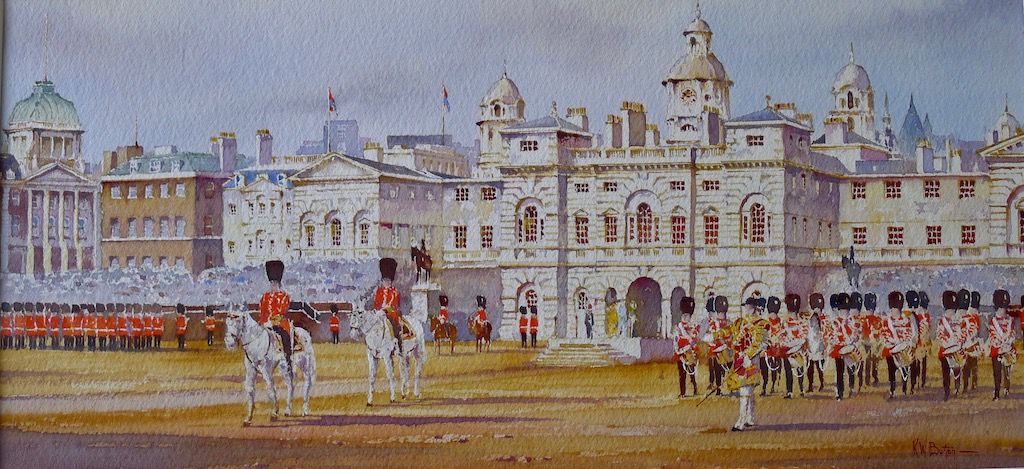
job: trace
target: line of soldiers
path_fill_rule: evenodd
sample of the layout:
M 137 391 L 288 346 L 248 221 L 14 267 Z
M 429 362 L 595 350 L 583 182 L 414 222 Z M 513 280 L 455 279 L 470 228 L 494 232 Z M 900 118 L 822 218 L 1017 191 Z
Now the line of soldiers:
M 87 350 L 92 351 L 160 349 L 165 332 L 165 315 L 158 304 L 74 304 L 3 302 L 0 306 L 0 319 L 2 326 L 1 349 L 18 349 Z M 188 321 L 184 306 L 179 303 L 176 316 L 173 320 L 173 330 L 178 339 L 178 349 L 184 349 L 184 339 Z
M 878 312 L 878 299 L 874 293 L 839 293 L 831 295 L 827 313 L 823 294 L 815 293 L 809 296 L 810 311 L 801 311 L 801 296 L 786 294 L 784 303 L 777 297 L 762 298 L 758 291 L 744 301 L 743 310 L 751 309 L 752 318 L 764 321 L 755 323 L 764 327 L 763 344 L 752 341 L 749 333 L 738 339 L 734 336 L 738 327 L 750 328 L 754 322 L 744 320 L 745 314 L 735 321 L 727 320 L 728 300 L 711 293 L 706 304 L 708 318 L 700 322 L 692 320 L 696 302 L 689 296 L 680 301 L 681 319 L 674 327 L 680 399 L 688 396 L 687 381 L 697 393 L 698 352 L 705 348 L 710 389 L 720 396 L 722 388 L 735 392 L 740 386 L 723 385 L 723 381 L 735 376 L 737 358 L 749 352 L 758 370 L 762 396 L 767 396 L 769 383 L 773 394 L 780 374 L 785 377 L 786 399 L 792 399 L 794 376 L 803 396 L 805 376 L 808 391 L 814 391 L 814 376 L 818 376 L 818 391 L 824 391 L 824 370 L 830 362 L 834 366 L 836 399 L 841 400 L 861 391 L 866 380 L 871 386 L 878 386 L 878 364 L 884 360 L 887 368 L 890 398 L 895 398 L 898 383 L 904 395 L 925 388 L 933 335 L 928 295 L 924 291 L 892 292 L 887 296 L 888 311 Z M 942 299 L 945 312 L 934 331 L 939 347 L 937 355 L 942 370 L 944 398 L 963 393 L 977 385 L 978 359 L 987 354 L 993 364 L 994 400 L 1008 393 L 1010 372 L 1017 358 L 1013 319 L 1008 313 L 1011 298 L 1006 290 L 996 290 L 993 295 L 994 312 L 987 322 L 987 337 L 982 338 L 982 320 L 979 310 L 981 293 L 962 290 L 944 292 Z M 739 377 L 748 385 L 756 380 L 741 373 Z

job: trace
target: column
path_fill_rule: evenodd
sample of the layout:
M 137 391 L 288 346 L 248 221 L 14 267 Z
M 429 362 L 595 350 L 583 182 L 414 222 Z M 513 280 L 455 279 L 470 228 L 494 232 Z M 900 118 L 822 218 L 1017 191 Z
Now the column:
M 25 268 L 25 272 L 28 276 L 34 273 L 34 263 L 35 247 L 33 238 L 34 234 L 33 218 L 34 214 L 34 195 L 32 190 L 27 190 L 26 192 L 28 200 L 27 216 L 26 223 L 26 236 L 27 256 Z
M 43 272 L 46 274 L 50 273 L 51 269 L 51 254 L 49 242 L 49 223 L 50 201 L 50 190 L 43 190 L 43 211 L 41 219 L 43 226 L 41 234 L 41 243 L 43 255 Z M 52 154 L 52 145 L 51 147 L 51 156 Z M 52 144 L 52 136 L 51 138 L 51 146 Z
M 0 239 L 8 240 L 7 245 L 0 245 L 0 272 L 8 272 L 9 265 L 10 237 L 10 225 L 9 206 L 10 188 L 5 184 L 2 190 L 2 206 L 0 206 L 3 216 L 0 222 Z
M 60 266 L 61 271 L 67 271 L 67 247 L 64 241 L 64 233 L 65 227 L 63 221 L 65 213 L 64 200 L 65 191 L 60 191 L 58 194 L 58 211 L 59 215 L 57 219 L 58 226 L 57 239 L 57 243 L 60 254 L 61 255 Z
M 91 228 L 93 235 L 91 239 L 92 255 L 92 271 L 100 267 L 100 238 L 101 223 L 99 222 L 100 218 L 100 193 L 96 190 L 91 191 L 92 197 L 92 212 L 90 216 L 91 221 L 92 219 Z
M 73 197 L 73 212 L 72 216 L 73 226 L 73 232 L 72 237 L 73 243 L 71 248 L 74 249 L 76 262 L 73 268 L 77 270 L 80 269 L 83 264 L 82 251 L 80 243 L 79 232 L 77 228 L 78 220 L 80 216 L 79 209 L 80 194 L 78 190 L 75 190 Z
M 671 290 L 669 290 L 669 294 L 667 297 L 663 297 L 662 301 L 662 305 L 660 313 L 661 314 L 659 332 L 662 338 L 669 338 L 672 326 L 671 313 Z

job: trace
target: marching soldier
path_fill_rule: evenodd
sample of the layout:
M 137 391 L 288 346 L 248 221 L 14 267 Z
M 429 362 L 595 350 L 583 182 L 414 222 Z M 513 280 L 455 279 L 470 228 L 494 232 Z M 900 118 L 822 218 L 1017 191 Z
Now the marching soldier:
M 265 263 L 266 276 L 270 284 L 270 290 L 264 293 L 260 300 L 259 311 L 259 323 L 271 329 L 279 335 L 285 356 L 289 374 L 293 373 L 291 359 L 292 349 L 290 329 L 290 325 L 285 316 L 291 304 L 290 296 L 281 287 L 285 267 L 282 261 L 272 260 Z M 212 345 L 212 332 L 207 325 L 208 335 L 208 345 Z M 207 320 L 212 319 L 212 307 L 207 306 Z
M 716 396 L 721 394 L 721 388 L 725 370 L 729 363 L 729 345 L 731 338 L 728 334 L 729 323 L 726 316 L 727 312 L 727 304 L 725 310 L 718 312 L 716 305 L 716 298 L 713 294 L 708 297 L 706 308 L 709 318 L 708 331 L 704 338 L 708 345 L 709 386 L 714 386 Z
M 931 349 L 932 344 L 931 337 L 931 317 L 928 308 L 930 301 L 927 293 L 923 291 L 918 291 L 918 298 L 919 306 L 915 312 L 914 312 L 918 326 L 918 337 L 917 348 L 919 360 L 918 386 L 919 389 L 924 389 L 927 381 L 927 371 L 928 355 Z
M 119 346 L 120 350 L 125 351 L 129 350 L 129 320 L 127 312 L 127 305 L 121 303 L 116 304 L 117 316 L 117 335 L 119 342 Z
M 783 356 L 782 358 L 785 378 L 786 392 L 784 399 L 792 399 L 794 375 L 793 360 L 797 358 L 806 345 L 807 331 L 807 324 L 799 317 L 801 302 L 799 294 L 787 294 L 784 298 L 786 309 L 785 315 L 782 319 L 783 328 L 782 339 Z M 798 380 L 800 395 L 804 396 L 803 373 L 807 365 L 805 360 L 803 366 L 797 368 L 799 375 Z
M 397 261 L 392 258 L 382 258 L 379 262 L 379 270 L 381 277 L 380 283 L 375 291 L 374 302 L 374 310 L 383 312 L 391 324 L 392 332 L 398 343 L 398 347 L 400 355 L 404 354 L 401 336 L 401 328 L 400 295 L 397 289 L 393 285 L 397 269 Z
M 90 352 L 95 351 L 96 343 L 96 337 L 95 333 L 96 329 L 96 317 L 93 310 L 95 306 L 88 304 L 83 304 L 82 307 L 83 320 L 82 329 L 87 348 Z
M 205 328 L 208 347 L 212 347 L 214 342 L 214 336 L 216 325 L 213 306 L 207 304 L 205 311 L 205 315 L 203 323 Z M 279 326 L 272 326 L 279 335 L 283 335 L 283 329 Z M 265 324 L 270 320 L 268 315 L 267 321 L 261 320 L 260 324 Z M 285 304 L 284 311 L 286 311 L 290 301 Z M 291 344 L 283 339 L 282 338 L 284 344 Z M 280 318 L 276 320 L 280 323 Z M 282 329 L 281 331 L 277 331 L 277 329 Z
M 52 303 L 47 305 L 48 313 L 46 320 L 47 324 L 48 336 L 50 340 L 50 347 L 53 351 L 59 349 L 60 324 L 61 320 L 59 309 L 59 305 Z
M 870 386 L 878 386 L 879 382 L 878 375 L 878 364 L 880 360 L 879 354 L 881 345 L 882 323 L 882 318 L 876 313 L 877 305 L 877 296 L 873 293 L 868 293 L 864 295 L 864 308 L 867 313 L 864 317 L 862 325 L 862 335 L 866 357 L 865 365 L 861 370 L 861 378 L 870 380 Z
M 888 297 L 890 313 L 886 318 L 886 322 L 883 331 L 883 340 L 884 346 L 882 355 L 886 358 L 889 382 L 889 399 L 895 398 L 895 384 L 897 371 L 901 374 L 903 394 L 907 394 L 908 374 L 907 368 L 911 365 L 913 354 L 912 346 L 915 339 L 912 323 L 908 316 L 903 314 L 902 309 L 905 304 L 904 295 L 898 291 L 892 291 Z
M 817 371 L 819 385 L 817 391 L 822 392 L 824 388 L 825 341 L 823 335 L 827 322 L 824 312 L 825 299 L 821 293 L 816 292 L 809 295 L 810 316 L 808 320 L 808 363 L 807 373 L 808 383 L 808 392 L 814 391 L 814 376 Z
M 994 400 L 1000 400 L 1001 387 L 1003 390 L 1003 396 L 1008 396 L 1010 387 L 1010 369 L 1017 360 L 1017 352 L 1014 346 L 1013 320 L 1007 313 L 1007 308 L 1010 303 L 1010 297 L 1008 291 L 999 289 L 993 293 L 993 303 L 995 311 L 989 322 L 988 333 L 989 354 L 992 364 L 994 383 Z
M 331 316 L 329 323 L 330 331 L 332 335 L 332 344 L 339 344 L 340 338 L 339 339 L 340 331 L 340 320 L 338 316 L 338 309 L 337 305 L 332 303 L 330 306 Z
M 35 312 L 35 304 L 28 301 L 25 305 L 25 325 L 24 334 L 25 334 L 29 349 L 36 349 L 36 335 Z
M 185 350 L 185 341 L 188 319 L 186 315 L 186 309 L 184 305 L 177 302 L 176 307 L 175 329 L 177 340 L 178 350 Z
M 957 355 L 961 353 L 960 312 L 957 308 L 957 294 L 950 290 L 945 290 L 942 296 L 942 301 L 944 313 L 937 326 L 936 335 L 939 342 L 938 358 L 940 362 L 944 395 L 944 401 L 948 400 L 950 396 L 951 375 L 952 371 L 949 360 L 955 360 Z M 959 394 L 962 367 L 954 385 L 955 395 Z
M 539 327 L 539 319 L 537 307 L 538 306 L 534 305 L 530 307 L 530 328 L 531 344 L 531 348 L 537 348 L 537 338 Z
M 518 325 L 521 338 L 521 348 L 527 348 L 527 341 L 529 326 L 529 319 L 527 315 L 527 306 L 520 306 L 519 309 L 520 316 Z
M 781 308 L 781 301 L 776 296 L 769 296 L 765 301 L 768 317 L 767 322 L 768 332 L 767 337 L 768 343 L 764 359 L 761 360 L 762 382 L 762 396 L 766 396 L 766 390 L 770 375 L 772 386 L 771 392 L 774 394 L 779 372 L 785 366 L 780 362 L 784 361 L 785 351 L 783 346 L 784 338 L 784 324 L 779 315 Z
M 855 343 L 854 331 L 848 320 L 848 314 L 850 306 L 850 295 L 846 293 L 841 293 L 832 297 L 832 307 L 836 315 L 831 319 L 829 327 L 825 328 L 830 346 L 830 356 L 834 361 L 836 372 L 836 399 L 841 401 L 844 397 L 847 378 L 850 385 L 849 393 L 846 393 L 847 397 L 852 397 L 854 377 L 853 371 L 847 366 L 848 354 L 851 345 Z
M 0 349 L 6 350 L 12 348 L 11 341 L 13 334 L 13 317 L 11 309 L 11 304 L 7 302 L 2 302 L 0 305 L 0 315 L 2 315 L 2 335 L 0 335 Z
M 26 328 L 27 325 L 24 313 L 24 305 L 18 301 L 13 304 L 13 321 L 14 325 L 13 332 L 13 345 L 15 349 L 24 349 Z
M 36 309 L 35 317 L 36 327 L 36 333 L 37 349 L 46 349 L 47 328 L 46 313 L 47 306 L 40 302 L 36 302 Z
M 961 289 L 958 293 L 958 307 L 961 311 L 960 316 L 961 348 L 967 356 L 962 372 L 961 385 L 962 383 L 961 393 L 965 395 L 968 388 L 976 389 L 978 359 L 982 352 L 979 336 L 981 328 L 981 321 L 978 309 L 980 305 L 980 293 Z
M 153 319 L 153 333 L 154 347 L 159 350 L 161 347 L 162 337 L 164 333 L 164 316 L 158 304 Z
M 153 347 L 155 330 L 154 325 L 155 305 L 151 304 L 144 305 L 145 314 L 143 319 L 144 335 L 143 333 L 144 338 L 145 348 L 149 349 Z
M 84 318 L 80 304 L 73 304 L 71 307 L 71 327 L 72 349 L 81 351 L 84 347 L 84 338 L 82 333 L 83 329 Z
M 692 297 L 684 296 L 680 301 L 681 318 L 674 328 L 676 339 L 676 347 L 674 358 L 677 363 L 679 378 L 679 398 L 683 400 L 687 396 L 686 378 L 689 377 L 693 387 L 693 394 L 697 394 L 696 378 L 698 363 L 697 346 L 703 334 L 700 326 L 691 320 L 695 307 L 695 302 Z
M 137 351 L 143 349 L 144 322 L 142 316 L 142 305 L 138 304 L 133 304 L 131 307 L 132 312 L 131 313 L 130 324 L 131 330 L 132 348 Z
M 66 304 L 61 304 L 61 311 L 62 317 L 61 324 L 63 348 L 65 350 L 70 350 L 74 347 L 73 336 L 73 324 L 72 309 L 71 305 L 64 303 Z
M 101 351 L 105 350 L 108 335 L 107 328 L 107 322 L 105 305 L 97 303 L 94 307 L 96 312 L 95 316 L 96 326 L 96 333 L 98 348 Z
M 862 315 L 863 299 L 862 295 L 858 292 L 854 292 L 850 294 L 850 309 L 847 318 L 848 325 L 851 331 L 851 340 L 847 343 L 852 345 L 854 350 L 848 354 L 847 359 L 859 364 L 856 375 L 851 371 L 849 385 L 851 395 L 853 394 L 854 382 L 854 378 L 857 377 L 857 393 L 861 393 L 863 386 L 863 374 L 866 364 L 863 342 L 867 340 L 867 336 L 863 333 L 865 326 L 866 318 Z M 851 363 L 847 362 L 848 367 Z
M 758 362 L 766 346 L 767 321 L 756 315 L 758 300 L 752 297 L 746 300 L 742 309 L 742 316 L 722 331 L 730 337 L 730 344 L 734 354 L 732 367 L 724 383 L 728 391 L 739 391 L 739 416 L 731 431 L 742 431 L 755 425 L 754 389 L 760 376 Z M 728 302 L 724 296 L 717 296 L 716 301 L 716 311 L 728 311 Z

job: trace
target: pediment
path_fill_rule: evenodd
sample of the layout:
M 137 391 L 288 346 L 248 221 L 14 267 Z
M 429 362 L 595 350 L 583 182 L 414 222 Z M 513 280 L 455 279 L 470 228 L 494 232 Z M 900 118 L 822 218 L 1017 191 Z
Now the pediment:
M 311 180 L 323 180 L 356 178 L 373 177 L 378 176 L 381 174 L 372 168 L 355 162 L 351 159 L 339 154 L 331 154 L 310 166 L 300 171 L 291 177 L 292 181 Z
M 34 174 L 24 180 L 29 183 L 44 184 L 95 184 L 90 180 L 76 170 L 59 163 L 53 163 L 42 168 Z
M 1020 134 L 1015 136 L 988 146 L 978 150 L 978 154 L 985 158 L 994 157 L 1024 157 L 1024 134 Z

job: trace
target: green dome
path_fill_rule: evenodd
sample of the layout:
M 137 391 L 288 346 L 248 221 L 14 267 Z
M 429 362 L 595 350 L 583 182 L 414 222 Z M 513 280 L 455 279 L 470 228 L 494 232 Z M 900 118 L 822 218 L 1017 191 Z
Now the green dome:
M 29 127 L 40 127 L 61 130 L 82 130 L 78 114 L 73 103 L 65 99 L 55 92 L 53 83 L 47 80 L 35 82 L 32 94 L 15 105 L 8 124 L 10 128 Z

